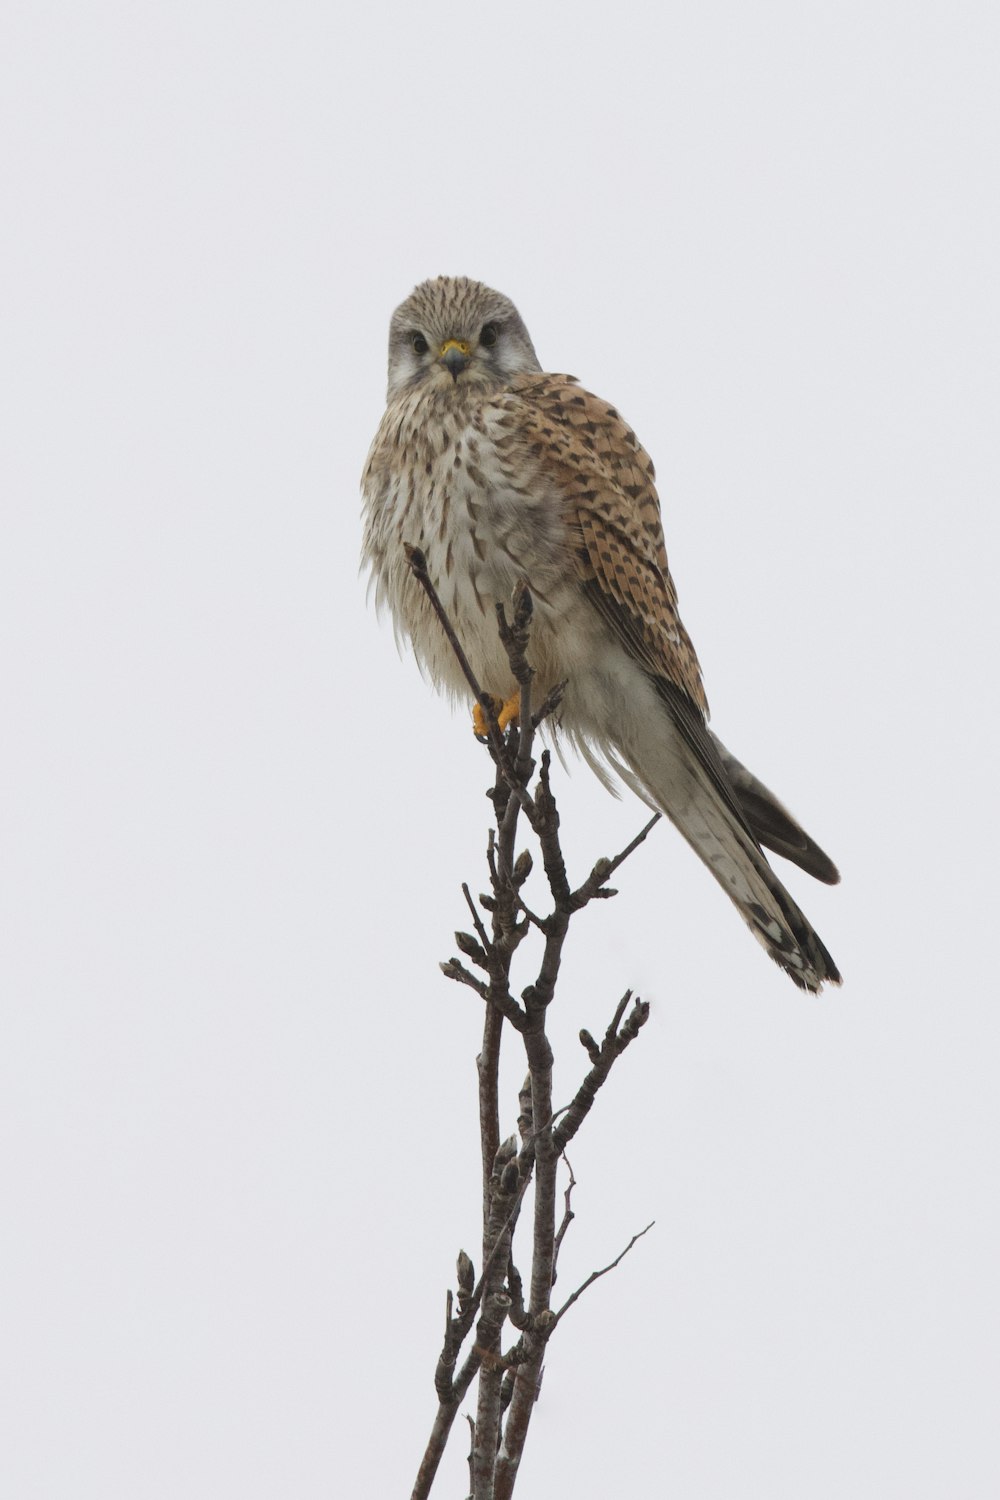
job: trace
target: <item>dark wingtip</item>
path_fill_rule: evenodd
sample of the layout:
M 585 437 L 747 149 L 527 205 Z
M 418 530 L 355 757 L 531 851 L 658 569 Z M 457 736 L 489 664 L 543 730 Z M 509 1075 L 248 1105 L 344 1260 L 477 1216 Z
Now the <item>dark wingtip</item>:
M 750 787 L 736 783 L 735 788 L 741 806 L 753 833 L 761 845 L 776 854 L 793 862 L 818 881 L 830 885 L 839 883 L 841 876 L 836 866 L 830 858 L 770 794 L 765 799 L 763 787 Z
M 839 884 L 840 874 L 833 862 L 791 815 L 775 795 L 734 756 L 713 732 L 708 732 L 718 751 L 725 773 L 748 826 L 758 843 L 772 852 L 793 862 L 818 881 L 830 885 Z
M 841 877 L 838 868 L 824 851 L 810 839 L 805 850 L 799 855 L 790 851 L 788 857 L 798 864 L 808 873 L 823 883 L 833 885 L 840 883 Z
M 823 885 L 840 885 L 840 871 L 829 856 L 825 854 L 818 844 L 813 844 L 813 852 L 816 857 L 815 863 L 807 866 L 809 872 L 815 876 L 817 880 L 822 880 Z

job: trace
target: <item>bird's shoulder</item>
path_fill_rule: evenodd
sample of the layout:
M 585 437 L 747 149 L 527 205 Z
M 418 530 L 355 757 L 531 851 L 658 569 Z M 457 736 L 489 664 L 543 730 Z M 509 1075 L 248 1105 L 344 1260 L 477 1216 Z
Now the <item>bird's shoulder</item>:
M 549 480 L 560 497 L 567 523 L 576 539 L 575 556 L 579 579 L 600 612 L 607 617 L 629 650 L 651 673 L 675 682 L 703 714 L 707 708 L 697 658 L 678 614 L 676 593 L 669 569 L 652 460 L 616 406 L 584 389 L 572 375 L 538 373 L 518 376 L 492 400 L 488 422 L 498 446 L 519 456 L 523 464 Z
M 587 390 L 571 374 L 527 373 L 514 377 L 493 399 L 493 416 L 500 428 L 535 445 L 550 461 L 560 460 L 575 470 L 599 469 L 612 478 L 631 478 L 632 470 L 652 490 L 655 480 L 654 464 L 634 432 L 614 405 Z
M 591 513 L 624 532 L 641 556 L 666 573 L 667 563 L 653 461 L 628 423 L 614 405 L 584 388 L 572 375 L 540 373 L 519 375 L 494 399 L 492 423 L 500 441 L 518 449 L 558 481 L 568 503 L 583 513 Z

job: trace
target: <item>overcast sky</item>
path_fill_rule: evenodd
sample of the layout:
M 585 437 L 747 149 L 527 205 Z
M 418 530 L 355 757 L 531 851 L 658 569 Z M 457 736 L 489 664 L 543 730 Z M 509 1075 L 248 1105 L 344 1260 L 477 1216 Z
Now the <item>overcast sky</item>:
M 720 734 L 797 812 L 844 872 L 835 890 L 783 872 L 846 976 L 842 992 L 805 998 L 770 964 L 680 837 L 662 826 L 620 874 L 621 895 L 580 919 L 553 1014 L 557 1101 L 568 1099 L 585 1063 L 576 1030 L 602 1028 L 626 985 L 654 1007 L 573 1151 L 577 1212 L 560 1267 L 567 1292 L 653 1218 L 657 1228 L 573 1310 L 552 1345 L 518 1493 L 525 1500 L 665 1494 L 692 1500 L 947 1500 L 1000 1493 L 996 887 L 997 126 L 998 20 L 986 3 L 869 4 L 527 5 L 136 4 L 8 4 L 0 27 L 2 579 L 0 1199 L 0 1492 L 14 1500 L 273 1500 L 408 1495 L 434 1408 L 433 1369 L 457 1249 L 479 1254 L 474 1090 L 479 1003 L 438 973 L 465 918 L 459 884 L 484 885 L 486 756 L 374 619 L 358 576 L 360 467 L 383 408 L 387 319 L 416 281 L 442 272 L 477 276 L 515 299 L 546 369 L 570 372 L 621 409 L 657 462 L 668 551 Z M 645 814 L 572 761 L 556 780 L 574 873 L 628 841 Z M 466 1493 L 464 1423 L 439 1483 L 442 1497 Z M 504 1124 L 513 1129 L 520 1063 L 510 1054 Z

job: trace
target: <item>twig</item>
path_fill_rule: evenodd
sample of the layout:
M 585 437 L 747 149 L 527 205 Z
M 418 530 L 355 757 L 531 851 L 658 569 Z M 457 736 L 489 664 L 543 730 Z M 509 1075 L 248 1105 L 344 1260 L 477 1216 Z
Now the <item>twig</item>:
M 588 1031 L 581 1031 L 580 1038 L 591 1059 L 592 1065 L 579 1087 L 571 1103 L 566 1109 L 563 1121 L 554 1134 L 556 1148 L 562 1152 L 577 1132 L 593 1105 L 597 1092 L 606 1080 L 613 1065 L 635 1038 L 649 1017 L 649 1004 L 636 998 L 628 1017 L 622 1025 L 622 1018 L 632 996 L 632 991 L 626 991 L 617 1007 L 599 1048 Z
M 602 889 L 607 880 L 644 841 L 663 815 L 656 812 L 627 846 L 611 859 L 601 859 L 596 862 L 590 874 L 584 882 L 569 898 L 573 910 L 580 909 L 596 896 L 614 894 Z
M 564 681 L 559 683 L 552 689 L 532 716 L 533 728 L 537 728 L 557 710 L 561 703 L 567 683 Z
M 553 1321 L 549 1330 L 549 1336 L 568 1310 L 594 1282 L 618 1266 L 633 1247 L 654 1225 L 655 1221 L 651 1221 L 645 1228 L 634 1235 L 628 1244 L 616 1258 L 606 1266 L 590 1274 L 584 1282 L 570 1295 L 562 1306 L 553 1316 Z
M 572 1192 L 577 1183 L 569 1160 L 563 1151 L 562 1158 L 566 1165 L 569 1175 L 569 1181 L 564 1193 L 564 1210 L 563 1217 L 555 1237 L 553 1262 L 554 1266 L 553 1283 L 555 1280 L 555 1270 L 557 1266 L 559 1253 L 567 1231 L 575 1216 L 571 1206 Z
M 457 958 L 452 958 L 441 963 L 440 967 L 445 976 L 451 979 L 464 984 L 473 989 L 485 1000 L 488 995 L 488 987 L 484 982 L 479 980 L 466 969 Z
M 404 542 L 403 547 L 407 562 L 414 576 L 424 591 L 446 635 L 456 659 L 485 718 L 490 746 L 499 765 L 508 761 L 506 748 L 498 725 L 492 699 L 481 689 L 462 646 L 429 576 L 425 555 L 421 549 Z
M 463 882 L 461 889 L 468 905 L 477 933 L 484 949 L 488 950 L 490 946 L 490 941 L 480 917 L 478 910 L 472 898 L 468 884 Z
M 508 624 L 503 606 L 498 604 L 496 609 L 499 635 L 519 690 L 519 721 L 517 770 L 526 782 L 531 770 L 531 753 L 535 728 L 532 717 L 531 688 L 534 672 L 527 660 L 527 651 L 533 607 L 532 597 L 526 581 L 522 581 L 515 591 L 513 601 L 513 621 Z
M 517 900 L 518 907 L 524 914 L 530 923 L 538 930 L 544 934 L 546 931 L 546 919 L 540 918 L 537 915 L 523 900 L 519 894 Z

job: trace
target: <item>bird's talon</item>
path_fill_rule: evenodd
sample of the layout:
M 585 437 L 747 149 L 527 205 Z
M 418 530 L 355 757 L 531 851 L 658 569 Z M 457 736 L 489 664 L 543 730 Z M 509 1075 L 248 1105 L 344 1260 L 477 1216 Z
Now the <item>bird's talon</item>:
M 504 732 L 511 723 L 517 721 L 520 708 L 519 690 L 504 702 L 492 695 L 484 695 L 492 710 L 500 731 Z M 477 738 L 484 739 L 489 738 L 489 722 L 480 702 L 476 702 L 472 709 L 473 731 Z
M 502 733 L 512 723 L 517 721 L 520 710 L 520 702 L 519 691 L 515 691 L 513 695 L 502 704 L 497 715 L 498 725 Z
M 476 737 L 482 739 L 487 739 L 489 735 L 489 724 L 481 704 L 477 701 L 473 706 L 472 714 L 473 726 L 473 732 Z M 489 698 L 490 705 L 496 713 L 496 699 Z

